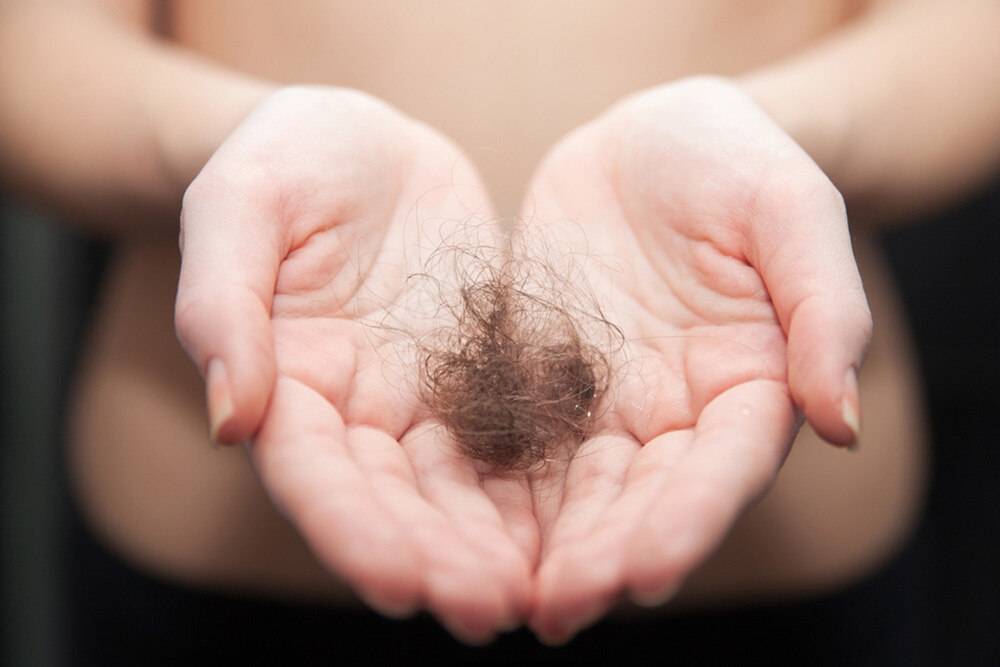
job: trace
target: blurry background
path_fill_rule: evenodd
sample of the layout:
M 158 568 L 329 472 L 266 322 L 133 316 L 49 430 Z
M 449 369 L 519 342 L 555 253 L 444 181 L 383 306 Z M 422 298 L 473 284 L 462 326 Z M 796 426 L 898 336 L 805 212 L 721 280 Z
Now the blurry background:
M 929 550 L 935 634 L 933 644 L 938 650 L 934 665 L 1000 665 L 1000 424 L 1000 178 L 977 197 L 951 211 L 885 236 L 884 245 L 899 283 L 917 343 L 933 433 L 933 475 L 924 523 Z
M 5 199 L 0 193 L 0 500 L 2 621 L 0 628 L 0 665 L 33 667 L 61 664 L 60 544 L 61 524 L 69 502 L 62 460 L 63 408 L 90 302 L 93 297 L 104 250 L 97 242 L 80 237 L 39 212 Z
M 972 201 L 950 212 L 886 235 L 884 244 L 897 275 L 909 313 L 921 359 L 934 435 L 934 475 L 921 536 L 925 540 L 934 627 L 932 664 L 948 665 L 1000 665 L 1000 450 L 1000 198 L 1000 181 Z M 0 484 L 2 619 L 0 626 L 0 665 L 35 667 L 60 664 L 60 608 L 61 531 L 69 503 L 62 463 L 62 411 L 78 345 L 106 251 L 99 243 L 77 235 L 35 211 L 0 198 Z

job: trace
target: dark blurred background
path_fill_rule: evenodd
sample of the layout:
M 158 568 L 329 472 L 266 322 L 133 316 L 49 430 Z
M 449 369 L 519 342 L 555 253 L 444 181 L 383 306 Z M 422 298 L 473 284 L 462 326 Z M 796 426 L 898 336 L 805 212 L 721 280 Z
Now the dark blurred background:
M 924 521 L 932 574 L 930 583 L 937 665 L 1000 665 L 1000 260 L 1000 178 L 976 198 L 951 211 L 886 236 L 883 242 L 900 287 L 917 344 L 933 430 L 933 477 Z
M 1000 388 L 1000 245 L 1000 180 L 976 198 L 952 211 L 885 235 L 884 245 L 903 293 L 919 351 L 934 434 L 933 483 L 920 533 L 933 636 L 921 638 L 932 652 L 928 664 L 1000 666 Z M 80 236 L 33 210 L 0 198 L 0 461 L 0 525 L 2 529 L 2 612 L 0 665 L 29 666 L 59 665 L 62 635 L 60 571 L 63 567 L 60 534 L 69 504 L 62 461 L 63 406 L 81 336 L 107 250 L 98 242 Z
M 100 243 L 75 234 L 48 216 L 0 195 L 0 527 L 3 531 L 0 546 L 0 589 L 3 605 L 0 626 L 0 665 L 15 667 L 60 665 L 61 609 L 61 529 L 69 501 L 65 481 L 62 440 L 64 405 L 90 304 L 95 294 L 105 249 Z

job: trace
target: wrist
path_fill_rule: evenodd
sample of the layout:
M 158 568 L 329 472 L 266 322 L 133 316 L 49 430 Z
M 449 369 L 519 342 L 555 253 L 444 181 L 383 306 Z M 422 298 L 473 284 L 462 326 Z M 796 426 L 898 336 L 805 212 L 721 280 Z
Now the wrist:
M 160 165 L 166 195 L 178 207 L 184 191 L 218 147 L 244 118 L 265 98 L 277 89 L 277 85 L 223 69 L 185 54 L 177 53 L 178 57 L 159 62 L 163 77 L 176 81 L 172 87 L 149 86 L 146 105 L 153 129 L 154 150 Z
M 775 69 L 751 73 L 734 80 L 734 84 L 753 99 L 818 165 L 842 192 L 846 198 L 852 188 L 847 167 L 850 161 L 850 121 L 844 112 L 844 106 L 837 103 L 831 91 L 802 76 L 796 71 Z

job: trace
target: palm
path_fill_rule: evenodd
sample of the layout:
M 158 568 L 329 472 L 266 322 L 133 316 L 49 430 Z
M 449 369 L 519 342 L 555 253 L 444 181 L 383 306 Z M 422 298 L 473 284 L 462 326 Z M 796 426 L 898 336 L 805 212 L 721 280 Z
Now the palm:
M 705 90 L 697 91 L 702 105 L 668 90 L 632 100 L 568 137 L 547 159 L 534 180 L 531 214 L 543 220 L 561 220 L 567 236 L 579 238 L 579 250 L 603 259 L 608 268 L 591 273 L 607 317 L 620 326 L 627 342 L 618 384 L 598 434 L 583 444 L 570 464 L 547 480 L 549 507 L 540 511 L 544 540 L 533 625 L 544 637 L 563 638 L 603 613 L 621 592 L 631 592 L 639 601 L 660 602 L 712 551 L 745 507 L 769 488 L 792 441 L 797 423 L 788 380 L 786 331 L 761 267 L 774 253 L 783 219 L 767 217 L 773 204 L 794 195 L 788 206 L 825 206 L 832 188 L 806 156 L 747 102 L 730 97 L 716 107 Z M 795 188 L 775 187 L 790 178 Z M 761 222 L 772 226 L 762 234 Z
M 185 201 L 185 263 L 197 262 L 208 212 L 218 225 L 220 208 L 246 225 L 227 244 L 245 247 L 249 256 L 235 256 L 243 279 L 230 296 L 230 301 L 259 300 L 263 335 L 273 341 L 276 379 L 250 452 L 264 486 L 322 560 L 378 609 L 401 612 L 425 605 L 459 636 L 481 640 L 522 617 L 527 602 L 530 566 L 514 535 L 532 534 L 527 498 L 516 483 L 482 480 L 474 465 L 458 454 L 420 404 L 412 379 L 412 341 L 438 323 L 425 305 L 424 285 L 409 277 L 422 271 L 427 253 L 445 240 L 461 244 L 457 223 L 479 213 L 484 197 L 473 171 L 448 142 L 366 98 L 299 90 L 257 111 L 218 152 L 192 187 Z M 204 276 L 182 275 L 177 309 L 180 334 L 205 331 L 195 320 L 205 316 Z M 224 291 L 216 284 L 206 285 L 217 294 Z

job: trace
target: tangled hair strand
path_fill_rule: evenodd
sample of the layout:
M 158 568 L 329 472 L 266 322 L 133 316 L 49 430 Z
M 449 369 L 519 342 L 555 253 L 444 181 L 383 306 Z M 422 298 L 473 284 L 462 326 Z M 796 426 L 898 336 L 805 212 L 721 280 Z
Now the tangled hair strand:
M 572 450 L 593 432 L 596 419 L 612 378 L 611 350 L 592 341 L 607 342 L 621 337 L 618 329 L 604 318 L 596 301 L 576 282 L 555 270 L 548 259 L 513 258 L 509 252 L 499 258 L 482 256 L 483 249 L 464 249 L 450 249 L 458 253 L 461 277 L 453 291 L 442 296 L 452 322 L 419 341 L 420 399 L 465 453 L 496 471 L 526 470 L 549 458 L 557 448 Z

